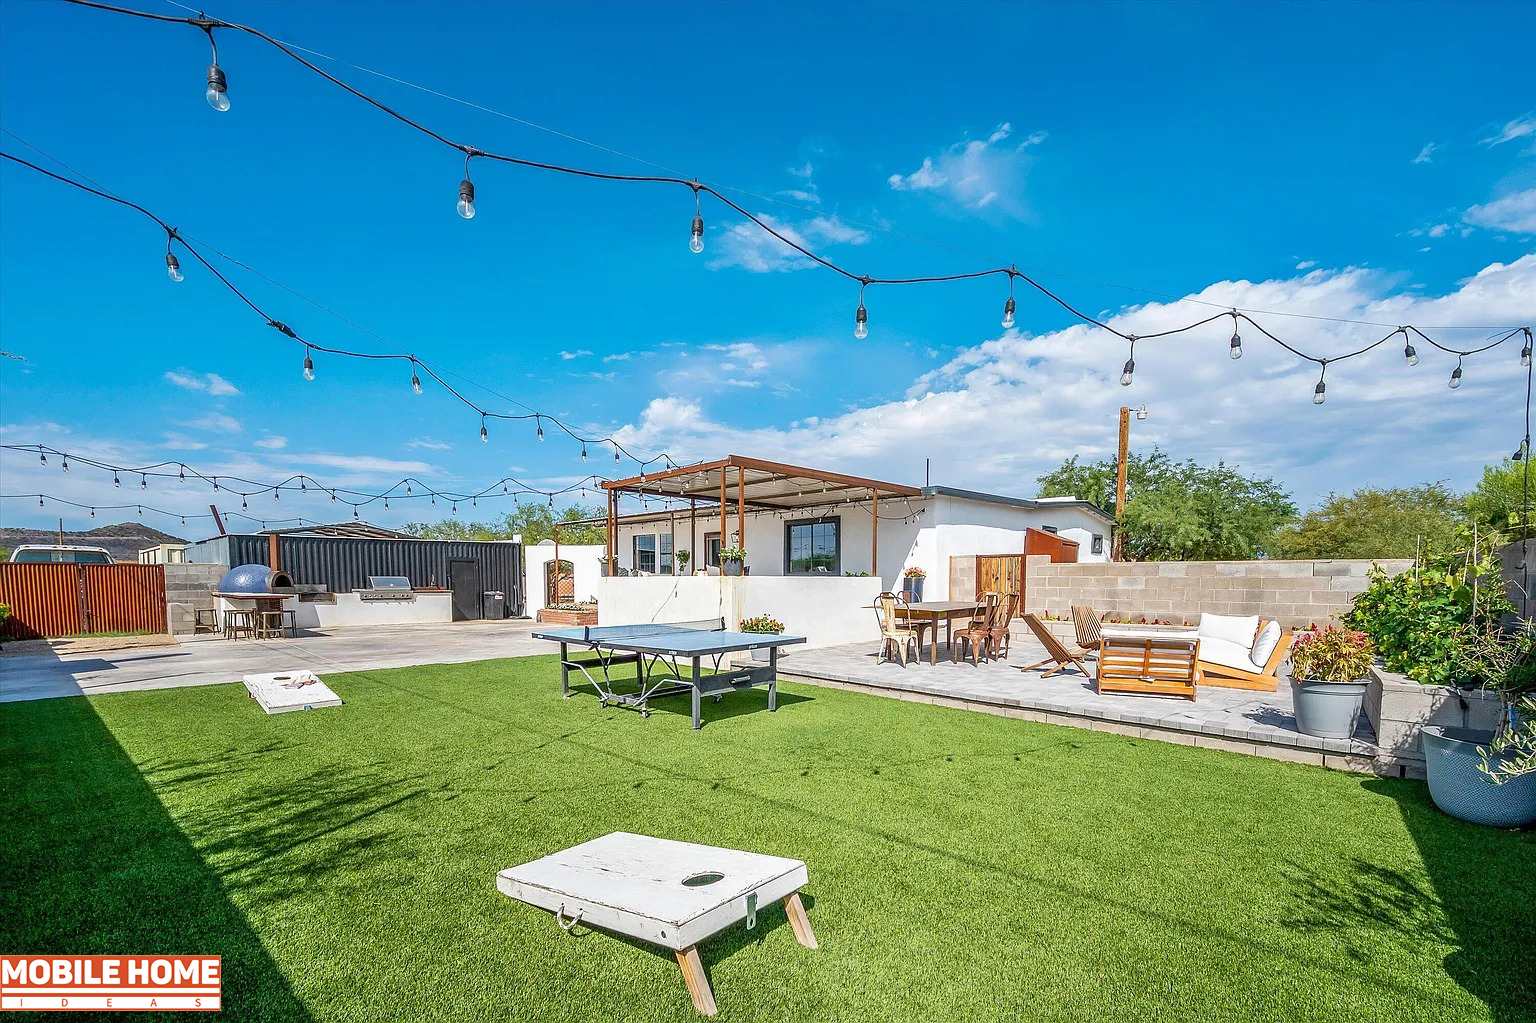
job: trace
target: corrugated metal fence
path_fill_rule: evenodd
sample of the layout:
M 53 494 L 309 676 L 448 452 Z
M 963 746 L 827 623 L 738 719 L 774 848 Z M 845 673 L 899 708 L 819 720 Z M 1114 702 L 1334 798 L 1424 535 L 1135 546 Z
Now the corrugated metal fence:
M 9 605 L 11 613 L 0 628 L 0 635 L 17 640 L 119 631 L 161 633 L 167 632 L 164 566 L 131 564 L 91 565 L 48 563 L 0 563 L 0 602 Z

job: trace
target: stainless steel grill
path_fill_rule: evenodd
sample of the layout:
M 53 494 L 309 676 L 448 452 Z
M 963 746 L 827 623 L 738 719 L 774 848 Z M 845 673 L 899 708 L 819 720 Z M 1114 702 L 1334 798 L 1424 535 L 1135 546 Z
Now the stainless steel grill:
M 408 578 L 403 576 L 368 576 L 368 587 L 357 591 L 359 599 L 365 601 L 399 601 L 406 602 L 415 601 L 416 596 Z

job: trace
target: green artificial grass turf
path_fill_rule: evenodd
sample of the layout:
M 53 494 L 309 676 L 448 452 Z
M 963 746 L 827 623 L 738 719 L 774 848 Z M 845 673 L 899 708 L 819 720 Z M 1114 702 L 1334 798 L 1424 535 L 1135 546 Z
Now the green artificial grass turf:
M 790 856 L 809 863 L 808 908 L 821 949 L 800 948 L 776 905 L 702 947 L 723 1020 L 803 1021 L 864 1020 L 1531 1020 L 1536 1002 L 1536 833 L 1483 830 L 1440 815 L 1421 785 L 799 685 L 782 686 L 776 715 L 758 690 L 706 704 L 706 728 L 691 732 L 686 698 L 666 700 L 648 721 L 583 695 L 561 700 L 554 659 L 543 657 L 327 676 L 345 708 L 266 717 L 237 685 L 0 705 L 0 952 L 77 954 L 217 953 L 225 956 L 227 1019 L 697 1020 L 671 954 L 580 928 L 565 936 L 549 916 L 496 893 L 495 872 L 617 829 Z

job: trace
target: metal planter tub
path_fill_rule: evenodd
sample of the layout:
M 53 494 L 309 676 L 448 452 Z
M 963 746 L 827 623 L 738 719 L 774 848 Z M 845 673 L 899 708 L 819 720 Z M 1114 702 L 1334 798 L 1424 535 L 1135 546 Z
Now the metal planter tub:
M 1496 784 L 1481 770 L 1483 748 L 1492 740 L 1490 731 L 1426 725 L 1421 732 L 1429 790 L 1435 805 L 1449 815 L 1477 824 L 1505 828 L 1521 827 L 1536 821 L 1536 775 L 1527 775 Z
M 1348 739 L 1354 735 L 1368 685 L 1366 681 L 1343 683 L 1293 678 L 1291 679 L 1294 712 L 1299 732 L 1317 737 Z

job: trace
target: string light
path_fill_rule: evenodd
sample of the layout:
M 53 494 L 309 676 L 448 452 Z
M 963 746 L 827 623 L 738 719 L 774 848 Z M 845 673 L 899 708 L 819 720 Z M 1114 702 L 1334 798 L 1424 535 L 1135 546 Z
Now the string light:
M 540 417 L 535 416 L 537 433 L 536 434 L 538 442 L 543 442 L 545 438 L 542 426 L 542 421 Z
M 147 476 L 141 473 L 141 490 L 147 490 Z
M 1010 294 L 1005 303 L 1004 313 L 1001 322 L 1001 326 L 1005 329 L 1012 329 L 1015 325 L 1015 316 L 1016 304 L 1015 299 L 1012 293 L 1012 278 L 1010 275 Z
M 1418 365 L 1419 358 L 1415 348 L 1412 344 L 1406 329 L 1400 327 L 1399 330 L 1403 334 L 1405 341 L 1404 357 L 1408 366 L 1411 367 Z
M 1120 384 L 1127 387 L 1131 385 L 1135 368 L 1134 353 L 1134 347 L 1137 339 L 1133 334 L 1129 339 L 1129 356 L 1123 367 L 1122 373 L 1120 379 Z
M 580 457 L 582 462 L 585 463 L 588 457 L 585 443 L 583 442 L 581 448 Z
M 422 384 L 415 367 L 416 363 L 414 357 L 412 357 L 412 368 L 411 385 L 414 393 L 420 396 L 423 392 Z
M 167 250 L 165 260 L 167 268 L 167 274 L 170 280 L 174 282 L 179 283 L 184 281 L 184 275 L 180 268 L 179 262 L 176 256 L 170 250 L 168 241 Z
M 690 251 L 696 254 L 702 253 L 704 246 L 704 223 L 701 209 L 698 183 L 695 181 L 692 186 L 696 205 L 696 213 L 691 223 L 691 235 L 689 245 Z
M 1316 405 L 1324 404 L 1326 391 L 1326 383 L 1324 377 L 1326 372 L 1327 360 L 1325 359 L 1321 361 L 1321 372 L 1317 383 L 1315 387 L 1312 402 Z
M 488 433 L 484 415 L 482 417 L 481 425 L 479 433 L 479 438 L 482 443 L 488 443 Z
M 1235 308 L 1232 313 L 1233 323 L 1233 334 L 1230 341 L 1229 348 L 1229 357 L 1233 360 L 1239 360 L 1242 356 L 1241 338 L 1238 328 L 1238 315 Z
M 866 277 L 861 284 L 859 303 L 856 313 L 854 335 L 856 339 L 862 340 L 868 337 L 867 321 L 868 317 L 867 310 L 864 303 L 864 292 L 869 282 Z
M 1458 362 L 1451 374 L 1448 384 L 1449 388 L 1456 389 L 1460 387 L 1463 373 L 1461 359 L 1458 357 Z
M 310 348 L 306 345 L 306 352 L 303 367 L 303 375 L 306 382 L 315 380 L 313 359 L 310 353 Z
M 457 212 L 464 219 L 468 220 L 473 219 L 476 213 L 475 204 L 475 188 L 469 173 L 469 161 L 474 153 L 466 152 L 465 157 L 465 176 L 460 185 Z
M 215 111 L 226 112 L 231 108 L 227 90 L 227 80 L 225 74 L 218 64 L 217 47 L 213 32 L 216 23 L 200 16 L 198 20 L 189 19 L 190 23 L 198 25 L 206 31 L 212 48 L 212 62 L 207 71 L 207 88 L 205 94 L 206 101 Z
M 1522 368 L 1529 368 L 1532 364 L 1532 349 L 1531 330 L 1525 329 L 1526 339 L 1521 351 L 1521 364 Z
M 116 473 L 114 473 L 113 482 L 115 487 L 120 488 L 121 485 L 120 480 Z

